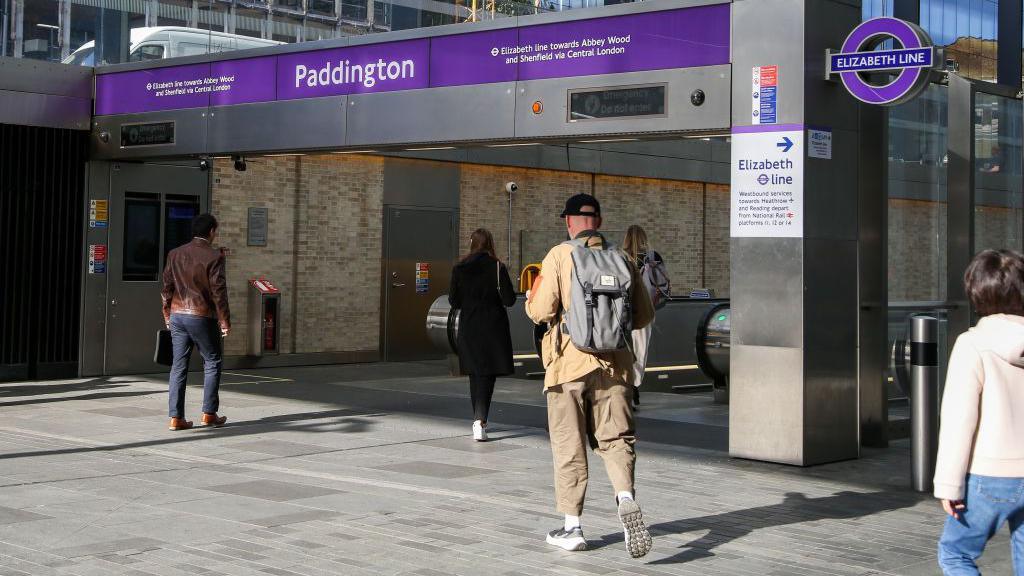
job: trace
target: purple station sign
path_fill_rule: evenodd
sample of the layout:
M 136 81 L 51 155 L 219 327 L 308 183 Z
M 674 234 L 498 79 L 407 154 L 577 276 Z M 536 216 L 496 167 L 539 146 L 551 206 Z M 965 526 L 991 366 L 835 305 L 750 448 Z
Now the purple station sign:
M 410 40 L 359 45 L 276 55 L 97 75 L 95 115 L 122 114 L 428 88 L 708 66 L 729 63 L 730 9 L 728 4 L 713 5 L 476 32 Z

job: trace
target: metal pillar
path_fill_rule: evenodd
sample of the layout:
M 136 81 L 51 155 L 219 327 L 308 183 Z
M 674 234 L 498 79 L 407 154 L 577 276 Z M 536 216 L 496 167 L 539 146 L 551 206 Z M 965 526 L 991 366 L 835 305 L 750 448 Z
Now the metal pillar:
M 910 386 L 911 418 L 911 473 L 912 489 L 921 492 L 932 492 L 938 443 L 939 388 L 938 350 L 938 320 L 930 316 L 913 316 L 911 320 L 911 382 Z
M 960 334 L 967 331 L 971 325 L 971 312 L 963 284 L 963 274 L 974 254 L 975 174 L 974 166 L 975 150 L 974 123 L 975 91 L 970 81 L 951 72 L 948 85 L 948 137 L 947 212 L 947 301 L 951 307 L 948 313 L 948 338 L 951 343 Z
M 733 46 L 733 131 L 752 128 L 752 69 L 758 66 L 778 65 L 777 124 L 806 134 L 807 126 L 828 127 L 832 134 L 832 159 L 803 158 L 803 229 L 801 237 L 737 237 L 731 239 L 732 348 L 730 390 L 730 452 L 733 456 L 799 465 L 809 465 L 858 457 L 860 441 L 858 368 L 870 366 L 859 355 L 859 338 L 877 342 L 878 323 L 861 325 L 858 267 L 862 235 L 858 220 L 860 180 L 859 157 L 862 126 L 857 103 L 839 84 L 823 80 L 825 50 L 840 47 L 847 34 L 862 20 L 860 7 L 840 0 L 736 0 L 732 5 L 732 37 L 744 39 Z M 863 184 L 882 195 L 884 181 Z M 872 264 L 870 274 L 877 274 L 880 267 Z M 785 31 L 786 41 L 780 41 L 780 31 Z

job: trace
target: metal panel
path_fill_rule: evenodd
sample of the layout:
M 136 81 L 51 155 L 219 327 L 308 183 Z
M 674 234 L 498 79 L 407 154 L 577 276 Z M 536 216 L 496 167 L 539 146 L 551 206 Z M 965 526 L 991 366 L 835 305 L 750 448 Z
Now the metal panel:
M 803 351 L 799 348 L 738 345 L 734 341 L 731 347 L 730 368 L 729 430 L 729 452 L 732 456 L 799 465 L 804 464 L 804 416 L 803 387 L 793 385 L 803 381 Z M 745 387 L 741 392 L 737 384 Z M 739 301 L 733 297 L 733 305 Z M 735 307 L 733 319 L 735 323 Z
M 458 164 L 441 164 L 401 159 L 388 159 L 384 161 L 383 176 L 383 204 L 388 205 L 413 206 L 458 209 L 460 204 L 461 168 Z
M 860 111 L 858 219 L 859 231 L 858 265 L 859 307 L 858 333 L 859 341 L 858 385 L 859 389 L 861 445 L 881 447 L 888 443 L 888 409 L 886 385 L 887 355 L 887 321 L 888 311 L 887 274 L 888 199 L 885 189 L 888 168 L 887 147 L 877 144 L 888 141 L 888 112 L 885 108 L 861 105 Z
M 733 41 L 732 54 L 733 69 L 732 92 L 735 102 L 732 111 L 732 125 L 742 126 L 751 124 L 751 73 L 754 66 L 779 65 L 778 75 L 779 81 L 777 97 L 778 107 L 778 124 L 804 123 L 804 68 L 805 0 L 738 0 L 733 3 L 732 34 Z
M 948 157 L 947 260 L 947 303 L 953 306 L 948 313 L 948 335 L 951 342 L 971 326 L 971 312 L 963 284 L 962 275 L 973 256 L 974 244 L 974 193 L 976 172 L 974 167 L 975 147 L 975 90 L 970 81 L 955 74 L 950 74 L 948 93 Z
M 196 196 L 199 200 L 200 212 L 208 209 L 208 173 L 189 166 L 120 163 L 113 166 L 111 172 L 109 262 L 107 269 L 108 300 L 104 374 L 144 373 L 156 372 L 165 370 L 153 362 L 153 349 L 156 333 L 163 325 L 159 296 L 161 287 L 159 271 L 163 269 L 167 195 Z M 125 196 L 131 193 L 152 195 L 158 199 L 159 215 L 158 245 L 150 248 L 159 251 L 157 275 L 148 280 L 124 280 L 125 216 Z
M 640 72 L 571 78 L 524 81 L 517 83 L 515 137 L 530 138 L 672 132 L 711 130 L 727 131 L 729 127 L 730 93 L 730 66 L 724 65 L 679 70 Z M 568 91 L 575 89 L 660 84 L 667 84 L 667 108 L 665 117 L 609 119 L 568 122 Z M 696 107 L 690 100 L 690 94 L 697 89 L 703 90 L 706 96 L 704 104 Z M 535 101 L 541 101 L 545 110 L 540 114 L 534 114 L 531 108 Z
M 384 359 L 389 361 L 423 359 L 444 357 L 432 345 L 427 335 L 424 320 L 431 303 L 439 296 L 447 293 L 456 249 L 455 230 L 458 221 L 455 211 L 446 209 L 430 209 L 387 206 L 385 210 L 385 256 L 382 287 L 384 294 L 384 334 L 383 343 Z M 424 291 L 417 291 L 416 263 L 427 263 L 429 267 L 429 288 Z M 431 242 L 424 242 L 423 238 L 430 238 Z
M 814 217 L 804 219 L 804 237 L 811 238 L 856 239 L 858 233 L 857 206 L 858 198 L 857 187 L 859 167 L 857 162 L 859 137 L 858 132 L 840 129 L 832 129 L 832 160 L 805 158 L 804 213 Z M 884 188 L 879 186 L 876 193 L 884 195 Z M 883 148 L 883 142 L 875 142 L 878 149 Z M 884 181 L 878 180 L 879 185 Z
M 80 130 L 88 130 L 91 117 L 91 99 L 4 90 L 0 90 L 0 123 L 17 125 Z
M 105 343 L 107 304 L 107 274 L 90 274 L 87 265 L 88 257 L 85 253 L 81 269 L 83 279 L 82 287 L 81 340 L 79 370 L 79 376 L 98 376 L 103 374 Z M 87 177 L 87 192 L 83 207 L 85 210 L 90 200 L 110 201 L 110 178 L 111 166 L 110 162 L 93 161 L 88 164 Z M 86 250 L 91 245 L 101 245 L 109 247 L 109 222 L 108 227 L 84 228 L 84 245 Z
M 414 144 L 421 143 L 431 145 L 448 142 L 499 140 L 511 138 L 514 133 L 514 116 L 515 108 L 514 83 L 497 83 L 493 84 L 358 95 L 350 95 L 347 117 L 348 130 L 346 143 L 350 146 L 369 146 L 389 144 Z
M 210 109 L 207 151 L 211 154 L 223 154 L 269 150 L 288 150 L 344 147 L 345 141 L 347 96 L 218 107 Z
M 802 239 L 732 238 L 731 243 L 731 287 L 733 338 L 734 345 L 765 346 L 800 348 L 803 342 L 803 267 L 805 259 Z M 736 369 L 734 358 L 732 370 Z
M 803 465 L 811 465 L 858 457 L 859 439 L 857 364 L 858 358 L 856 325 L 858 320 L 857 240 L 808 239 L 804 243 L 804 335 L 803 339 L 804 385 L 803 394 L 804 448 Z
M 183 110 L 112 116 L 95 116 L 91 139 L 91 158 L 98 160 L 121 159 L 136 159 L 171 156 L 199 155 L 207 153 L 208 112 L 206 108 L 196 108 Z M 175 144 L 166 146 L 150 146 L 134 148 L 121 148 L 120 130 L 123 124 L 162 122 L 175 121 Z M 103 141 L 103 134 L 107 134 L 107 142 Z
M 0 90 L 61 96 L 82 99 L 91 100 L 93 84 L 93 69 L 89 67 L 67 65 L 31 59 L 11 58 L 0 58 Z

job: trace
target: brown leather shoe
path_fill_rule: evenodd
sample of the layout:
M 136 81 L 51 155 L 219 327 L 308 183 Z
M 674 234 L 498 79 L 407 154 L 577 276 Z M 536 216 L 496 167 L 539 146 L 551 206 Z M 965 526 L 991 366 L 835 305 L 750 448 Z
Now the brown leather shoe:
M 227 420 L 227 416 L 220 416 L 218 417 L 216 413 L 211 414 L 207 413 L 203 413 L 201 421 L 201 425 L 205 427 L 220 427 L 224 425 Z
M 185 420 L 184 418 L 177 418 L 171 417 L 169 427 L 168 429 L 172 431 L 185 430 L 189 429 L 193 427 L 193 422 Z

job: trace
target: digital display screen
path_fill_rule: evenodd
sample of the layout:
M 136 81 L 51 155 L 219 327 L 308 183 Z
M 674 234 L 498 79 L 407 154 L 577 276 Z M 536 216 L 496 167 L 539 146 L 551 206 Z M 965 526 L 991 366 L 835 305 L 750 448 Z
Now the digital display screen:
M 662 116 L 666 115 L 666 85 L 650 85 L 614 88 L 573 90 L 569 92 L 569 122 L 629 117 Z
M 121 148 L 127 148 L 141 146 L 168 145 L 174 144 L 174 138 L 175 126 L 174 122 L 161 122 L 159 123 L 133 124 L 122 125 L 120 129 L 121 139 Z

